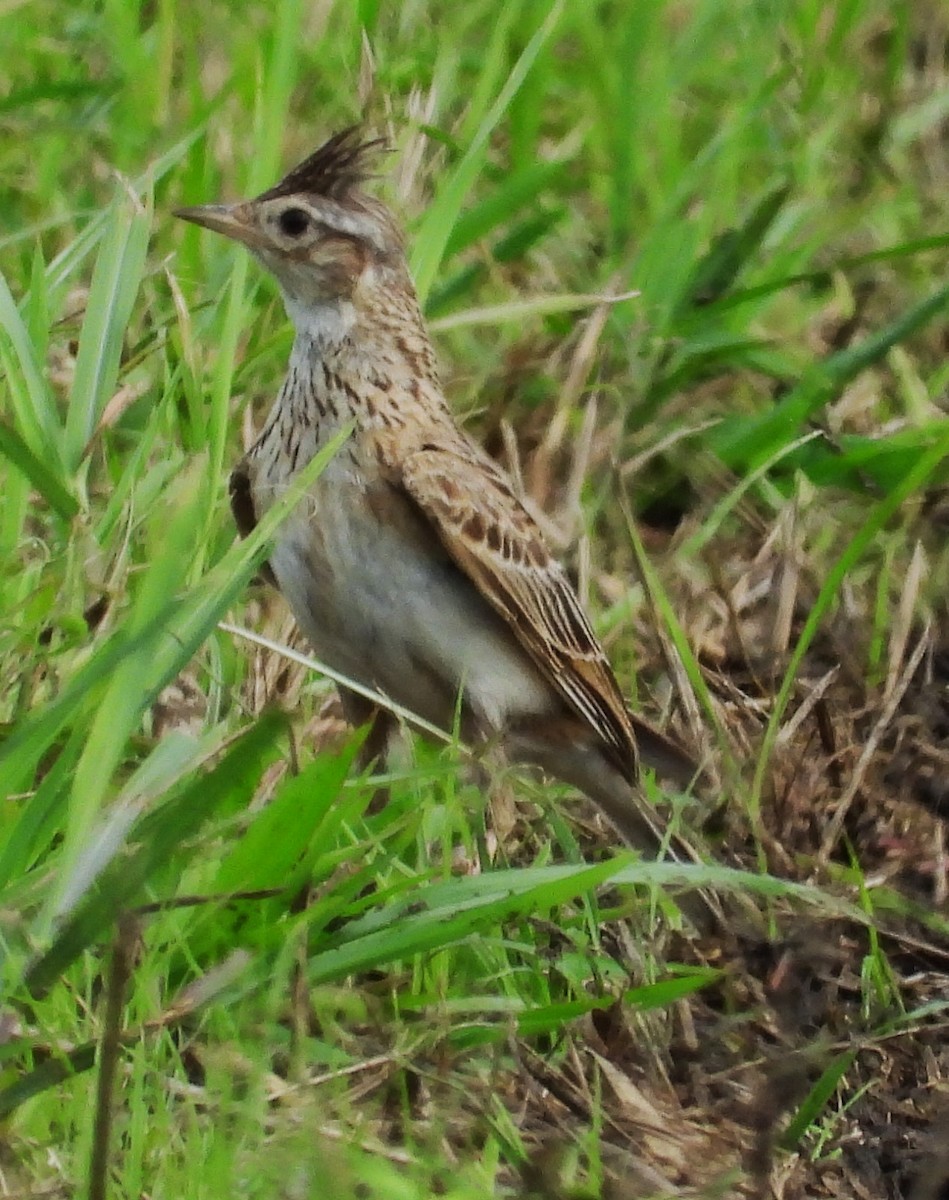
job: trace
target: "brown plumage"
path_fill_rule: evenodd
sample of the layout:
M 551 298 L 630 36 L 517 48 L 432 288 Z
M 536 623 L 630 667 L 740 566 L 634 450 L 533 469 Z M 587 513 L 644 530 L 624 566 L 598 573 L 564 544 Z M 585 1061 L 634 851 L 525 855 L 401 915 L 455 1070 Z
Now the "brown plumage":
M 408 457 L 401 467 L 401 482 L 407 493 L 429 519 L 448 554 L 513 631 L 528 654 L 574 712 L 595 729 L 620 770 L 632 781 L 637 771 L 637 753 L 632 721 L 611 667 L 560 564 L 551 557 L 536 524 L 493 463 L 469 452 L 463 456 L 451 448 L 430 444 Z
M 343 201 L 371 176 L 369 169 L 388 146 L 384 138 L 364 139 L 360 125 L 353 125 L 334 135 L 276 184 L 256 198 L 258 202 L 304 194 Z
M 552 558 L 539 529 L 499 466 L 457 426 L 441 391 L 434 355 L 405 262 L 401 232 L 388 209 L 360 189 L 382 144 L 350 129 L 334 137 L 274 187 L 251 202 L 183 210 L 179 215 L 243 242 L 278 279 L 296 334 L 287 377 L 263 431 L 231 480 L 235 516 L 242 532 L 340 427 L 355 419 L 356 430 L 279 533 L 269 562 L 273 575 L 318 655 L 332 667 L 448 731 L 460 711 L 463 737 L 501 742 L 513 760 L 536 764 L 587 792 L 631 845 L 655 855 L 663 842 L 661 828 L 638 794 L 637 734 L 648 760 L 683 783 L 696 771 L 687 753 L 628 711 L 612 669 L 561 566 Z M 351 720 L 369 719 L 372 709 L 352 693 L 343 696 Z M 385 746 L 390 720 L 378 713 L 374 749 Z

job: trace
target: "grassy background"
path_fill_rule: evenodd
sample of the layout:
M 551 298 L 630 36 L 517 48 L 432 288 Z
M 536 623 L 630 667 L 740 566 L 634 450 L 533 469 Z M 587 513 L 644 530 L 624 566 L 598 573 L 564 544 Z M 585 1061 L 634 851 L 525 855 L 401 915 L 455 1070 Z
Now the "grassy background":
M 942 1014 L 908 993 L 876 932 L 884 923 L 857 853 L 850 854 L 823 808 L 809 843 L 780 853 L 769 813 L 794 789 L 774 780 L 829 627 L 849 627 L 848 669 L 866 695 L 895 699 L 921 630 L 943 618 L 947 262 L 944 210 L 948 24 L 936 3 L 551 2 L 184 4 L 37 0 L 0 9 L 0 128 L 0 561 L 0 720 L 0 909 L 6 1002 L 0 1018 L 0 1109 L 8 1118 L 0 1194 L 70 1194 L 87 1186 L 94 1146 L 106 1146 L 96 1079 L 111 1084 L 116 1121 L 103 1164 L 114 1196 L 650 1195 L 674 1185 L 791 1177 L 812 1196 L 842 1160 L 864 1081 L 851 1073 L 858 1050 Z M 490 799 L 458 769 L 458 751 L 417 747 L 384 812 L 365 815 L 374 788 L 348 771 L 356 745 L 327 705 L 332 689 L 310 671 L 217 627 L 222 618 L 286 642 L 293 635 L 279 600 L 251 583 L 273 522 L 237 546 L 226 501 L 226 473 L 277 392 L 291 338 L 274 286 L 233 247 L 171 220 L 174 206 L 254 194 L 333 131 L 364 114 L 396 148 L 381 189 L 408 222 L 413 262 L 457 413 L 522 479 L 579 582 L 631 697 L 707 750 L 728 785 L 718 854 L 748 868 L 737 887 L 787 906 L 792 884 L 770 884 L 762 872 L 845 885 L 867 913 L 847 1042 L 831 1022 L 801 1029 L 794 1048 L 825 1047 L 815 1071 L 774 1118 L 784 1148 L 751 1163 L 743 1125 L 678 1078 L 689 998 L 748 976 L 716 1009 L 746 1062 L 768 1057 L 769 1039 L 754 1035 L 754 968 L 677 942 L 630 881 L 669 882 L 676 872 L 613 860 L 605 831 L 525 778 L 499 779 Z M 921 912 L 928 937 L 946 935 L 935 912 Z M 798 803 L 817 805 L 798 774 Z

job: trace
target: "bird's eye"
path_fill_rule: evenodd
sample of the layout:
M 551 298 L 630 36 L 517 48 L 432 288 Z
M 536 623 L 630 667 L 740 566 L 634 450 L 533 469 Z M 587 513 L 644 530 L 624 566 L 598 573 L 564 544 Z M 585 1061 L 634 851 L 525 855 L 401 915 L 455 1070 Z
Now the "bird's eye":
M 309 224 L 309 215 L 300 208 L 288 208 L 279 215 L 279 224 L 283 233 L 292 237 L 298 237 L 306 230 Z

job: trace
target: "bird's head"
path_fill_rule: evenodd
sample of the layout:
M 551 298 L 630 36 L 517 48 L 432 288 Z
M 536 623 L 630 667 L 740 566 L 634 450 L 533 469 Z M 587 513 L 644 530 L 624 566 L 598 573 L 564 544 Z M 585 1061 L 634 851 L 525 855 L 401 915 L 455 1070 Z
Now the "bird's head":
M 252 200 L 230 204 L 211 204 L 177 210 L 175 215 L 242 242 L 276 278 L 283 293 L 289 314 L 298 328 L 319 322 L 319 312 L 346 303 L 356 310 L 373 304 L 379 293 L 409 286 L 402 234 L 387 206 L 360 190 L 373 161 L 386 146 L 382 139 L 365 140 L 358 125 L 335 135 L 273 187 Z

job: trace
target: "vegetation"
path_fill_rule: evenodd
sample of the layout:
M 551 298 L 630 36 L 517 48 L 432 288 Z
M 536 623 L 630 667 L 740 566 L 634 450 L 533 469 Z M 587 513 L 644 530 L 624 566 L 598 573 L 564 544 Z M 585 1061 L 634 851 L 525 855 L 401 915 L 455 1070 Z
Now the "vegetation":
M 0 268 L 0 696 L 1 1194 L 139 1197 L 560 1197 L 909 1195 L 949 1070 L 946 1042 L 946 712 L 947 246 L 945 208 L 949 19 L 936 2 L 696 0 L 520 0 L 222 3 L 36 0 L 1 12 Z M 470 428 L 515 471 L 577 578 L 633 704 L 706 753 L 723 802 L 673 797 L 674 819 L 703 851 L 694 868 L 635 863 L 575 796 L 519 774 L 474 771 L 463 748 L 416 743 L 379 809 L 323 675 L 307 666 L 281 600 L 254 577 L 281 511 L 239 544 L 227 509 L 226 474 L 278 389 L 291 337 L 274 285 L 236 248 L 171 219 L 175 206 L 257 193 L 325 137 L 361 116 L 392 137 L 391 173 L 378 185 L 410 225 L 413 268 L 439 343 L 448 393 Z M 685 939 L 674 898 L 684 873 L 725 890 L 742 915 L 716 938 Z M 938 1162 L 922 1195 L 945 1194 Z

